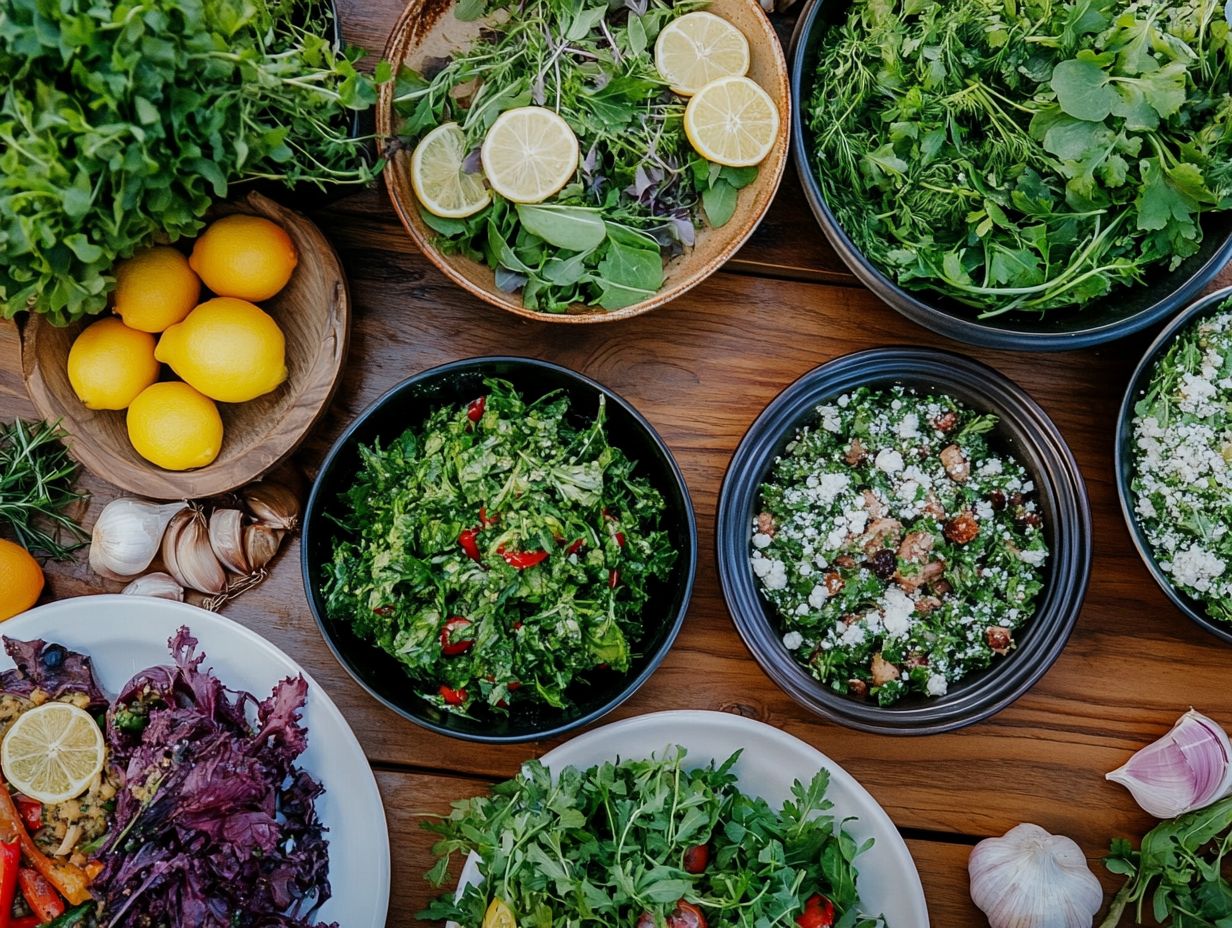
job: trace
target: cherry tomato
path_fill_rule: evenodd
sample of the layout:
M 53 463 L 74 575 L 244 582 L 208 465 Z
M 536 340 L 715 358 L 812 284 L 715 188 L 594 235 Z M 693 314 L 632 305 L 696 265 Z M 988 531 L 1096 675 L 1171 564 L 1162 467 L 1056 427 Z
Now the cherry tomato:
M 706 870 L 710 860 L 711 850 L 709 844 L 697 844 L 687 848 L 683 856 L 683 869 L 690 874 L 700 874 Z
M 465 688 L 454 689 L 445 685 L 441 685 L 439 689 L 439 694 L 448 705 L 462 705 L 467 701 L 468 693 Z
M 453 616 L 441 628 L 440 639 L 443 654 L 448 657 L 458 656 L 470 650 L 474 644 L 474 638 L 457 638 L 458 633 L 474 624 L 468 619 L 460 616 Z
M 480 561 L 481 556 L 476 539 L 479 532 L 479 529 L 466 529 L 461 532 L 458 537 L 458 542 L 463 549 L 467 556 L 476 562 Z
M 486 396 L 481 396 L 470 403 L 467 409 L 467 418 L 474 423 L 479 421 L 483 416 L 486 406 Z
M 657 923 L 655 918 L 652 913 L 643 911 L 637 920 L 635 928 L 657 928 Z
M 703 912 L 697 906 L 681 899 L 677 904 L 675 910 L 668 916 L 667 923 L 668 928 L 708 928 L 708 924 Z
M 831 928 L 834 923 L 834 907 L 832 901 L 816 893 L 807 900 L 804 911 L 796 920 L 796 924 L 801 928 Z

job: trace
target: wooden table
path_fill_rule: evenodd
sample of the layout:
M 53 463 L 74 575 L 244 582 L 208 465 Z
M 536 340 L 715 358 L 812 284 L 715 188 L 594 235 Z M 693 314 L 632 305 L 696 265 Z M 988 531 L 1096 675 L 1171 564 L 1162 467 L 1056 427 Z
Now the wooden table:
M 560 362 L 607 383 L 644 412 L 677 455 L 697 508 L 702 554 L 695 595 L 683 630 L 663 665 L 641 691 L 607 721 L 671 707 L 717 709 L 763 720 L 810 742 L 854 774 L 887 810 L 906 838 L 921 872 L 934 928 L 962 928 L 986 924 L 969 900 L 965 862 L 972 843 L 1026 820 L 1075 838 L 1111 888 L 1098 860 L 1114 835 L 1138 836 L 1153 823 L 1120 788 L 1102 779 L 1134 750 L 1162 733 L 1191 704 L 1232 728 L 1232 692 L 1226 684 L 1229 650 L 1185 619 L 1157 589 L 1134 552 L 1117 505 L 1111 456 L 1116 412 L 1128 376 L 1147 343 L 1143 336 L 1099 349 L 1060 355 L 1027 355 L 964 348 L 914 326 L 882 304 L 849 276 L 808 213 L 792 170 L 757 235 L 724 271 L 665 309 L 614 326 L 554 327 L 525 322 L 474 300 L 451 285 L 411 246 L 380 187 L 354 194 L 314 214 L 338 248 L 348 272 L 356 311 L 348 369 L 337 399 L 299 457 L 311 472 L 347 423 L 379 394 L 408 375 L 448 360 L 490 353 L 521 354 Z M 894 738 L 856 733 L 815 718 L 781 693 L 746 652 L 721 601 L 712 554 L 715 506 L 722 472 L 747 426 L 776 393 L 812 367 L 857 349 L 907 343 L 966 350 L 1019 382 L 1049 411 L 1073 448 L 1088 485 L 1095 522 L 1094 565 L 1086 605 L 1067 649 L 1033 691 L 996 717 L 956 733 L 925 738 Z M 330 691 L 367 751 L 386 802 L 394 858 L 390 926 L 422 925 L 413 915 L 431 893 L 421 876 L 430 864 L 427 836 L 417 827 L 421 815 L 447 811 L 449 800 L 479 792 L 557 742 L 488 748 L 431 734 L 383 709 L 355 685 L 328 652 L 307 610 L 294 543 L 281 554 L 268 581 L 225 610 L 291 654 Z M 378 51 L 400 9 L 399 0 L 341 0 L 344 28 L 351 41 Z M 15 326 L 0 326 L 0 418 L 34 415 L 21 384 Z M 82 559 L 50 566 L 45 601 L 117 589 L 93 576 Z M 85 525 L 117 494 L 102 479 L 83 480 L 94 498 Z

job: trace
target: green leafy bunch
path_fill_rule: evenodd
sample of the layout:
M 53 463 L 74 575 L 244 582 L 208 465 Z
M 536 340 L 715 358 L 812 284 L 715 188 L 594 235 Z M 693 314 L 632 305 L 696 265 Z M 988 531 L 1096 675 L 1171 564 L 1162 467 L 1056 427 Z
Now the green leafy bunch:
M 663 287 L 664 258 L 691 246 L 704 217 L 713 228 L 724 225 L 735 212 L 739 190 L 757 178 L 757 168 L 733 169 L 710 163 L 693 152 L 683 130 L 684 99 L 671 92 L 652 60 L 654 39 L 668 22 L 705 4 L 698 0 L 627 0 L 622 5 L 586 0 L 475 0 L 457 5 L 459 19 L 486 17 L 491 27 L 434 73 L 420 74 L 405 69 L 398 79 L 396 105 L 403 118 L 398 134 L 409 147 L 437 126 L 454 120 L 463 128 L 469 149 L 476 152 L 496 118 L 507 109 L 535 104 L 551 107 L 565 119 L 579 139 L 581 162 L 576 178 L 549 202 L 533 206 L 512 204 L 495 194 L 491 204 L 465 220 L 443 219 L 422 210 L 424 222 L 437 233 L 441 249 L 465 254 L 494 268 L 497 285 L 508 292 L 520 291 L 525 307 L 561 313 L 577 302 L 614 310 L 642 301 Z
M 494 787 L 490 796 L 455 802 L 450 817 L 424 825 L 440 837 L 433 849 L 439 860 L 427 877 L 436 886 L 445 880 L 453 854 L 477 853 L 483 883 L 468 885 L 457 901 L 451 891 L 435 900 L 419 917 L 434 921 L 452 919 L 465 928 L 479 928 L 491 899 L 498 898 L 511 908 L 520 928 L 634 926 L 648 912 L 660 928 L 681 899 L 700 907 L 711 928 L 791 928 L 813 894 L 825 895 L 835 906 L 835 928 L 882 928 L 883 920 L 861 914 L 856 886 L 856 857 L 871 848 L 871 839 L 861 844 L 828 814 L 828 770 L 820 770 L 807 785 L 796 780 L 791 797 L 779 810 L 739 789 L 733 772 L 739 753 L 717 766 L 686 768 L 686 750 L 676 747 L 657 758 L 606 763 L 583 770 L 568 766 L 555 778 L 538 760 L 527 763 L 518 777 Z M 685 870 L 684 857 L 691 847 L 709 844 L 709 863 L 700 874 Z
M 3 0 L 0 4 L 0 305 L 6 318 L 26 309 L 44 314 L 58 325 L 103 310 L 114 281 L 111 270 L 116 261 L 155 241 L 174 241 L 200 231 L 206 211 L 237 181 L 261 179 L 292 185 L 364 181 L 373 175 L 360 142 L 349 137 L 350 112 L 375 102 L 373 81 L 356 70 L 357 50 L 339 51 L 332 46 L 333 14 L 326 0 Z
M 817 176 L 842 228 L 874 264 L 907 288 L 931 290 L 978 309 L 982 318 L 1020 309 L 1039 312 L 1076 306 L 1145 279 L 1152 268 L 1173 269 L 1201 247 L 1201 213 L 1232 208 L 1232 40 L 1218 0 L 856 0 L 846 22 L 827 33 L 817 61 L 813 92 L 806 105 Z

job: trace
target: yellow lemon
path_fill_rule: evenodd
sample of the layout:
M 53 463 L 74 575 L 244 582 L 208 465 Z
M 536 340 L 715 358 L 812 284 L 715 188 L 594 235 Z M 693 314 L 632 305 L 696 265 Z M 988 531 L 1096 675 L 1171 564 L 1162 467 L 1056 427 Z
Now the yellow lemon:
M 169 328 L 160 338 L 155 353 L 157 359 L 170 365 L 178 376 L 205 395 L 217 401 L 231 403 L 245 402 L 272 391 L 286 379 L 285 338 L 277 323 L 261 309 L 246 300 L 221 297 L 206 302 L 194 309 L 183 322 Z
M 10 618 L 33 607 L 44 588 L 44 576 L 38 563 L 23 546 L 0 538 L 0 621 Z
M 780 123 L 779 110 L 770 95 L 755 82 L 747 77 L 733 76 L 718 79 L 706 85 L 691 97 L 685 111 L 684 126 L 687 137 L 696 151 L 708 160 L 725 166 L 744 167 L 756 165 L 765 159 L 776 142 Z
M 485 913 L 482 924 L 482 928 L 517 928 L 516 918 L 508 905 L 502 900 L 494 897 Z
M 436 128 L 421 140 L 414 150 L 411 161 L 411 182 L 417 198 L 430 213 L 445 218 L 463 218 L 478 212 L 490 202 L 491 196 L 479 173 L 468 173 L 462 168 L 467 155 L 464 135 L 457 123 L 449 122 Z
M 70 349 L 67 362 L 67 371 L 70 383 L 78 397 L 88 408 L 98 410 L 125 410 L 137 395 L 157 380 L 160 366 L 155 357 L 155 340 L 152 334 L 129 328 L 119 318 L 107 318 L 91 324 L 78 335 Z
M 105 743 L 100 727 L 86 710 L 64 702 L 54 701 L 45 703 L 18 716 L 0 743 L 0 766 L 6 779 L 21 793 L 45 804 L 61 803 L 81 795 L 103 768 L 106 757 Z
M 179 471 L 206 466 L 215 460 L 221 448 L 223 435 L 223 424 L 215 403 L 184 382 L 164 382 L 151 385 L 134 400 L 127 413 L 127 428 L 130 441 L 137 453 L 150 462 L 167 470 Z
M 150 333 L 157 333 L 182 320 L 200 300 L 200 282 L 183 254 L 170 246 L 156 246 L 140 251 L 115 267 L 116 286 L 114 297 L 114 310 L 130 328 Z
M 195 242 L 189 261 L 190 265 L 209 289 L 218 295 L 257 301 L 268 299 L 280 291 L 289 280 L 298 262 L 298 254 L 292 239 L 279 225 L 261 217 L 245 214 L 233 214 L 213 222 Z
M 494 121 L 481 146 L 481 161 L 489 183 L 498 194 L 515 203 L 531 204 L 542 202 L 559 191 L 573 178 L 579 167 L 579 146 L 577 138 L 570 126 L 553 110 L 538 106 L 527 106 L 507 110 Z
M 655 67 L 676 93 L 688 96 L 695 94 L 707 84 L 721 77 L 746 74 L 750 61 L 749 44 L 744 35 L 731 23 L 713 13 L 698 10 L 684 15 L 665 26 L 655 42 Z

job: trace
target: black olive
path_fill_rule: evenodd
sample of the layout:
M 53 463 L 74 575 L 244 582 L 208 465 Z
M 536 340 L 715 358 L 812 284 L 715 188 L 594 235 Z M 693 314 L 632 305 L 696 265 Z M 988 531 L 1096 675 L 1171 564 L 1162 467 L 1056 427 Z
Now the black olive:
M 49 669 L 54 669 L 59 667 L 63 664 L 65 657 L 65 649 L 62 645 L 56 644 L 46 646 L 41 656 L 41 660 L 45 667 Z

